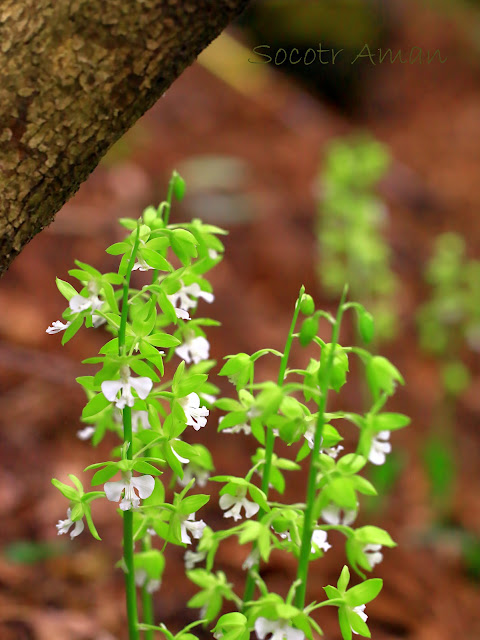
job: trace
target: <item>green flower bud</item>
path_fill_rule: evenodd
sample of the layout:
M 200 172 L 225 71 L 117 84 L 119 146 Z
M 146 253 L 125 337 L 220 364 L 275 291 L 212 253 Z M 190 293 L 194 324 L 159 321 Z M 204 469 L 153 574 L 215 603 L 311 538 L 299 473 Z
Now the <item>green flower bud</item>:
M 300 305 L 300 310 L 303 315 L 310 316 L 314 313 L 315 309 L 314 299 L 308 294 L 303 294 Z
M 301 346 L 305 347 L 309 344 L 317 334 L 319 321 L 317 316 L 310 316 L 304 320 L 300 332 L 299 339 Z
M 177 200 L 182 200 L 185 194 L 186 189 L 186 185 L 184 180 L 179 174 L 175 172 L 174 175 L 173 192 Z

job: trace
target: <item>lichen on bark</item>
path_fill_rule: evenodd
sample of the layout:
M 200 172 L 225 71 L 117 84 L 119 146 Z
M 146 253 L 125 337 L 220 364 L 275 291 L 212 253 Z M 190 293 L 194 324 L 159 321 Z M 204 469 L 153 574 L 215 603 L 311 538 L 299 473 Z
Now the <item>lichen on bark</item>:
M 247 0 L 4 0 L 0 5 L 0 66 L 2 73 L 0 88 L 0 276 L 31 238 L 53 220 L 55 214 L 93 170 L 110 146 L 148 110 L 180 74 L 247 4 Z

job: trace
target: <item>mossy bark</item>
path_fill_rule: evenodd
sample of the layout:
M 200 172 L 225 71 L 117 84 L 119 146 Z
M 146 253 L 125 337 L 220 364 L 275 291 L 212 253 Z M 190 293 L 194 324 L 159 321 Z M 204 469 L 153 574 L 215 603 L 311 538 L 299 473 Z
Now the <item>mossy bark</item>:
M 93 170 L 108 149 L 165 91 L 180 74 L 248 3 L 244 0 L 2 0 L 0 8 L 0 276 L 29 240 L 53 220 L 55 214 Z

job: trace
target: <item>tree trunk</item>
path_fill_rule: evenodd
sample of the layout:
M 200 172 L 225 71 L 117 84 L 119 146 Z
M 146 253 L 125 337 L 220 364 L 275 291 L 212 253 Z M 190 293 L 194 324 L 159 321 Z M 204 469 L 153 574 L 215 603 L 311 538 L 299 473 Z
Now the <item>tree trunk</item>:
M 247 4 L 247 0 L 0 0 L 0 276 L 29 240 L 53 220 L 55 214 L 93 170 L 108 149 L 165 91 L 180 74 Z

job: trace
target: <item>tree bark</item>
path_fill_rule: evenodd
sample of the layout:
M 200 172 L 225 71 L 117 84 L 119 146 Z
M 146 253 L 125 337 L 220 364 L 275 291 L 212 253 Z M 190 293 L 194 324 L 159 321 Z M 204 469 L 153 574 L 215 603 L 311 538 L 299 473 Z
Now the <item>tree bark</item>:
M 1 0 L 0 9 L 0 276 L 29 240 L 53 220 L 55 214 L 93 170 L 108 149 L 165 91 L 180 74 L 247 4 L 246 0 Z

